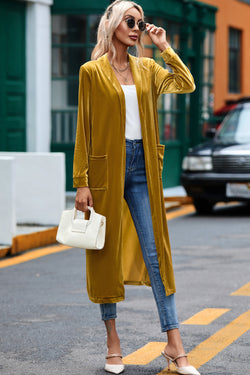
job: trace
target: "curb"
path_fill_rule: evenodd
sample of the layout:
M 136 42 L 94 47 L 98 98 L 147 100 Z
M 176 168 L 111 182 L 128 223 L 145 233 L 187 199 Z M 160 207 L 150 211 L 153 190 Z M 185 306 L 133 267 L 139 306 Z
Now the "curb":
M 183 196 L 176 196 L 174 197 L 164 197 L 164 200 L 166 212 L 169 212 L 178 208 L 179 208 L 184 205 L 189 205 L 193 203 L 193 202 L 191 197 Z
M 0 252 L 0 259 L 3 258 L 9 254 L 11 248 L 9 247 L 1 247 Z
M 180 205 L 185 205 L 192 204 L 193 202 L 192 198 L 188 196 L 176 196 L 174 197 L 164 197 L 164 201 L 168 203 L 169 202 L 175 202 L 179 204 Z
M 13 256 L 25 251 L 49 245 L 56 243 L 56 236 L 58 227 L 52 227 L 54 228 L 47 229 L 43 231 L 20 235 L 13 237 L 12 242 L 12 246 L 0 249 L 0 259 L 10 255 Z

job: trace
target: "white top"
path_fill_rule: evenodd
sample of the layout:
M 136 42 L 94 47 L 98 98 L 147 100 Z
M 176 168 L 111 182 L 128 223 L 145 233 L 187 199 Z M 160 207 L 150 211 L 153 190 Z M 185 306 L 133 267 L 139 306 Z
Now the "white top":
M 139 113 L 139 109 L 137 96 L 136 87 L 135 85 L 121 85 L 122 88 L 125 96 L 126 112 L 126 117 L 125 138 L 128 139 L 132 139 L 130 140 L 138 139 L 142 139 L 141 128 L 140 118 Z

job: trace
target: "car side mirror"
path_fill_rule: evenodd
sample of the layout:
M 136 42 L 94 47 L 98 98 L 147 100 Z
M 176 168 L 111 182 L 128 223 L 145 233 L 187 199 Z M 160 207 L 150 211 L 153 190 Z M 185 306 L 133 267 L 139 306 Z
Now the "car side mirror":
M 211 128 L 207 130 L 205 134 L 206 137 L 212 139 L 215 137 L 216 132 L 216 128 Z

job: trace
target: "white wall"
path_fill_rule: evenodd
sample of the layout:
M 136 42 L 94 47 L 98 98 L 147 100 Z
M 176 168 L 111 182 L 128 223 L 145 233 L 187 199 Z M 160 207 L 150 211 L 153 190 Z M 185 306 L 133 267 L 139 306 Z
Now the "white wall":
M 27 88 L 26 114 L 27 122 L 27 151 L 46 152 L 50 152 L 51 124 L 51 22 L 50 5 L 52 5 L 52 0 L 33 0 L 27 1 L 26 22 L 26 66 Z
M 65 157 L 64 153 L 50 153 L 0 152 L 0 156 L 10 156 L 14 157 L 16 166 L 15 171 L 15 183 L 16 199 L 15 203 L 16 211 L 16 220 L 18 224 L 31 224 L 54 225 L 58 225 L 62 211 L 65 209 Z

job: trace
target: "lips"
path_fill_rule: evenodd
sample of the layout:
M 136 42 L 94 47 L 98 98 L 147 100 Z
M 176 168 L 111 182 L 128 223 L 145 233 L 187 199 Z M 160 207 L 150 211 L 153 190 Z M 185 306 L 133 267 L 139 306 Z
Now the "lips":
M 132 39 L 134 41 L 135 41 L 139 38 L 138 37 L 137 35 L 131 35 L 133 36 L 129 36 L 131 40 Z

